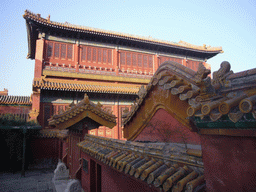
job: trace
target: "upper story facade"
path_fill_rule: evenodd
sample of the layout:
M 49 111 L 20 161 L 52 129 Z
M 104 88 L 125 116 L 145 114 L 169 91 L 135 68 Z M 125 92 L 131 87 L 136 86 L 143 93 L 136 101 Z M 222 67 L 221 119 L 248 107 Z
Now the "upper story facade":
M 150 38 L 98 29 L 87 27 L 83 27 L 67 23 L 60 23 L 51 21 L 50 16 L 46 19 L 41 17 L 41 15 L 32 13 L 26 10 L 23 16 L 26 21 L 28 36 L 28 58 L 35 59 L 35 79 L 44 76 L 50 76 L 75 79 L 79 79 L 104 80 L 93 75 L 106 75 L 105 80 L 109 81 L 133 83 L 149 83 L 144 79 L 150 79 L 162 62 L 170 60 L 177 62 L 194 70 L 197 70 L 199 63 L 203 63 L 209 69 L 210 65 L 206 63 L 208 59 L 222 52 L 222 47 L 198 46 L 181 41 L 178 43 L 166 41 Z M 119 76 L 123 78 L 109 78 L 109 76 Z M 136 81 L 132 80 L 136 77 Z

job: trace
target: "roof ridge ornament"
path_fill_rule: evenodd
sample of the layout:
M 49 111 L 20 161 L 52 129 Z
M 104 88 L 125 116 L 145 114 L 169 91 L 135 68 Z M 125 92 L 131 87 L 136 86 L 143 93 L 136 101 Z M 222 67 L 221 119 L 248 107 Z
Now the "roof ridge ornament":
M 98 108 L 102 108 L 103 105 L 98 101 L 97 106 Z
M 70 103 L 69 107 L 71 108 L 75 106 L 75 104 L 73 100 L 72 103 Z
M 50 13 L 47 18 L 47 21 L 50 22 Z
M 202 63 L 199 63 L 198 70 L 196 73 L 194 77 L 196 85 L 200 88 L 200 95 L 196 97 L 199 102 L 199 100 L 201 101 L 209 98 L 216 95 L 215 92 L 215 90 L 211 83 L 211 78 L 208 76 L 211 72 L 211 70 L 207 69 L 206 68 Z
M 89 98 L 87 94 L 85 92 L 84 96 L 84 100 L 85 104 L 89 104 L 90 100 L 89 102 Z
M 146 90 L 143 84 L 139 89 L 139 90 L 138 94 L 139 98 L 143 98 L 144 97 L 146 93 Z
M 212 85 L 218 89 L 219 88 L 222 86 L 226 86 L 229 82 L 226 80 L 229 75 L 233 74 L 233 71 L 229 69 L 231 69 L 230 63 L 226 61 L 223 61 L 220 66 L 220 69 L 217 71 L 213 72 L 213 76 Z
M 194 77 L 196 82 L 197 83 L 201 82 L 203 79 L 207 78 L 207 77 L 211 72 L 211 70 L 210 69 L 206 69 L 206 67 L 202 64 L 204 63 L 199 63 L 198 69 Z

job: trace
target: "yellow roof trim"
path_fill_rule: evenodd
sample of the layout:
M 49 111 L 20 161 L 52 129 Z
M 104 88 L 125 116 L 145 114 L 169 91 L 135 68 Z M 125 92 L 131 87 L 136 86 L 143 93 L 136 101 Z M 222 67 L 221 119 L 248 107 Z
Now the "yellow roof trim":
M 70 108 L 66 111 L 58 115 L 54 115 L 53 117 L 48 120 L 49 121 L 49 125 L 57 128 L 58 129 L 65 129 L 77 123 L 86 117 L 88 117 L 103 126 L 110 127 L 108 128 L 113 128 L 116 124 L 116 117 L 108 112 L 103 110 L 101 105 L 96 105 L 91 102 L 86 94 L 85 95 L 84 99 L 74 106 L 70 106 Z
M 86 79 L 95 80 L 99 80 L 99 79 L 104 81 L 125 82 L 132 83 L 145 84 L 149 83 L 150 79 L 142 78 L 136 78 L 117 76 L 104 75 L 90 74 L 74 73 L 57 71 L 43 70 L 43 75 L 46 76 L 64 77 L 73 78 Z
M 56 79 L 52 79 L 43 77 L 41 78 L 35 78 L 33 84 L 33 88 L 47 89 L 52 90 L 63 90 L 68 91 L 73 90 L 71 91 L 92 92 L 107 93 L 126 94 L 130 94 L 137 95 L 137 94 L 139 90 L 139 85 L 127 84 L 120 83 L 106 82 L 100 82 L 80 81 L 70 80 Z

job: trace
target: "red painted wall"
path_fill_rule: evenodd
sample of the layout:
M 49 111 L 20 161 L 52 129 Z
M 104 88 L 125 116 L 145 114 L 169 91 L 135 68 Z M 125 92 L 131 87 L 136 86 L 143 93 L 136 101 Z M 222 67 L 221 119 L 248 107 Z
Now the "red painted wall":
M 81 158 L 82 158 L 88 161 L 88 172 L 84 172 L 86 171 L 82 170 L 81 182 L 82 188 L 83 188 L 85 192 L 89 192 L 90 186 L 90 177 L 89 173 L 90 167 L 90 158 L 86 153 L 82 152 L 81 153 Z
M 71 132 L 70 137 L 70 146 L 72 150 L 71 149 L 71 154 L 70 154 L 72 159 L 71 160 L 72 164 L 71 162 L 70 171 L 70 176 L 73 178 L 77 177 L 75 175 L 78 170 L 80 166 L 80 148 L 78 148 L 77 143 L 79 143 L 81 140 L 81 138 L 73 135 L 72 134 Z
M 62 140 L 62 159 L 67 153 L 68 148 L 68 144 L 65 139 L 63 142 Z
M 31 106 L 12 106 L 8 105 L 10 106 L 0 106 L 0 114 L 12 113 L 13 114 L 28 114 L 31 109 Z
M 221 136 L 217 136 L 201 135 L 203 158 L 204 166 L 206 183 L 208 191 L 256 191 L 256 139 L 252 137 L 239 137 Z
M 199 135 L 196 133 L 191 131 L 186 127 L 180 123 L 173 117 L 167 112 L 163 109 L 159 109 L 155 114 L 148 124 L 138 136 L 135 140 L 136 141 L 154 141 L 169 142 L 182 143 L 197 144 L 201 144 Z
M 101 169 L 102 171 L 101 173 L 102 177 L 101 181 L 102 188 L 102 192 L 120 192 L 118 191 L 127 192 L 158 192 L 159 190 L 153 186 L 151 187 L 144 182 L 138 179 L 138 180 L 130 176 L 125 174 L 122 171 L 121 173 L 98 161 L 94 159 L 97 163 L 101 165 Z M 88 173 L 86 173 L 83 169 L 82 172 L 82 179 L 81 183 L 83 188 L 85 192 L 90 191 L 90 174 L 89 176 L 90 170 L 90 157 L 86 153 L 82 153 L 82 158 L 88 160 Z

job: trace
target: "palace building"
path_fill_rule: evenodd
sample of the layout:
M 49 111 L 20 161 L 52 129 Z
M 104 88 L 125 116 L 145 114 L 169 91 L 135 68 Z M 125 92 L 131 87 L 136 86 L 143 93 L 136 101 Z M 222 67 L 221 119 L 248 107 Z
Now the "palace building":
M 181 41 L 177 43 L 87 27 L 51 21 L 50 16 L 45 18 L 26 10 L 23 16 L 26 22 L 28 38 L 28 53 L 27 58 L 35 60 L 33 91 L 31 97 L 9 96 L 7 90 L 0 91 L 0 115 L 10 113 L 25 119 L 29 118 L 42 126 L 40 133 L 27 141 L 29 160 L 43 160 L 48 165 L 47 159 L 59 160 L 53 180 L 57 191 L 79 191 L 83 190 L 92 192 L 103 191 L 254 191 L 256 187 L 255 177 L 256 173 L 255 153 L 256 119 L 256 69 L 233 73 L 228 62 L 222 62 L 219 70 L 210 75 L 211 71 L 207 60 L 223 52 L 221 47 L 197 46 Z
M 112 129 L 102 126 L 98 129 L 90 130 L 90 134 L 106 137 L 119 139 L 123 139 L 122 121 L 121 117 L 126 109 L 131 107 L 131 105 L 138 97 L 138 93 L 140 85 L 147 85 L 153 75 L 164 61 L 175 61 L 191 69 L 196 70 L 201 62 L 206 68 L 210 69 L 210 65 L 206 63 L 207 60 L 222 52 L 222 47 L 197 46 L 181 41 L 177 43 L 104 30 L 70 24 L 66 22 L 62 23 L 51 21 L 50 16 L 46 18 L 42 18 L 40 14 L 35 14 L 26 10 L 23 16 L 26 22 L 28 39 L 28 53 L 27 58 L 35 60 L 35 67 L 33 85 L 31 120 L 37 120 L 43 128 L 49 128 L 48 119 L 64 111 L 72 104 L 76 104 L 83 99 L 85 92 L 92 102 L 101 104 L 105 110 L 113 113 L 117 118 L 117 125 Z

